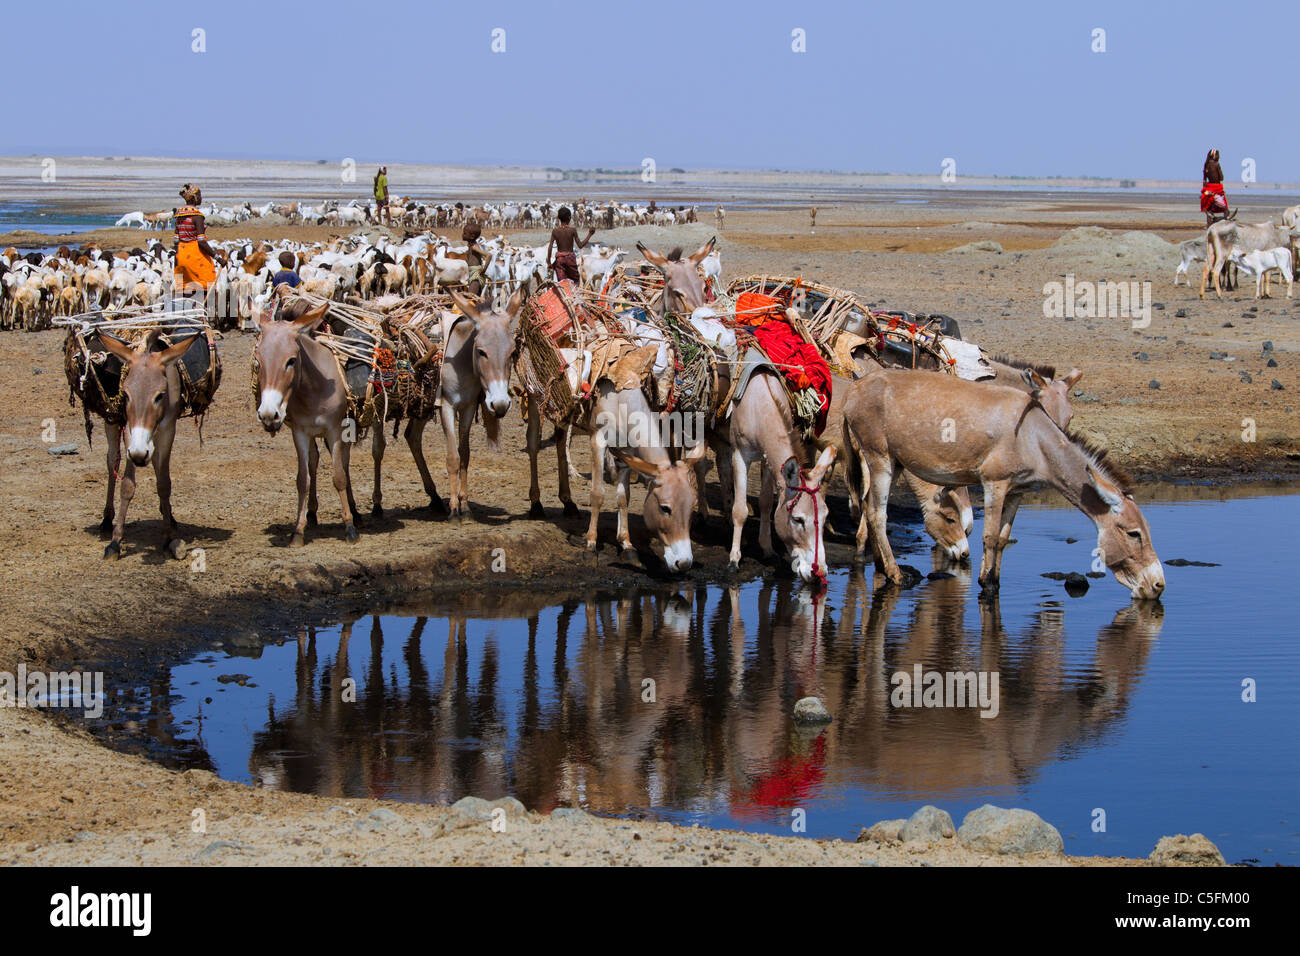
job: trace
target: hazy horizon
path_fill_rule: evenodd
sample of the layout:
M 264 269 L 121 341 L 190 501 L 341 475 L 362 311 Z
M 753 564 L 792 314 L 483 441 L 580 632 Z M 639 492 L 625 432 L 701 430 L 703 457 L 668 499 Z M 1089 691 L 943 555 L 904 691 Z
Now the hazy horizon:
M 1300 182 L 1300 138 L 1272 102 L 1286 84 L 1300 7 L 1270 7 L 1266 16 L 1231 18 L 1209 2 L 1135 4 L 1111 0 L 1050 6 L 1015 0 L 994 7 L 948 4 L 873 7 L 832 1 L 793 9 L 770 0 L 723 6 L 666 0 L 644 8 L 575 3 L 554 8 L 513 0 L 473 9 L 400 0 L 357 13 L 333 0 L 298 9 L 233 0 L 218 7 L 181 7 L 149 0 L 121 9 L 77 0 L 60 9 L 57 62 L 32 38 L 51 35 L 45 7 L 11 6 L 1 46 L 8 70 L 38 88 L 28 96 L 43 104 L 10 128 L 2 153 L 261 160 L 417 163 L 445 165 L 635 169 L 649 156 L 660 169 L 825 172 L 936 177 L 948 158 L 959 177 L 1197 180 L 1207 147 L 1220 147 L 1227 181 L 1241 185 L 1242 160 L 1253 159 L 1257 184 Z M 805 30 L 806 53 L 792 52 L 794 29 Z M 491 52 L 495 28 L 505 29 L 503 53 Z M 203 29 L 205 52 L 193 53 L 193 29 Z M 1097 28 L 1105 30 L 1105 53 L 1092 52 Z M 1216 81 L 1216 64 L 1244 62 Z

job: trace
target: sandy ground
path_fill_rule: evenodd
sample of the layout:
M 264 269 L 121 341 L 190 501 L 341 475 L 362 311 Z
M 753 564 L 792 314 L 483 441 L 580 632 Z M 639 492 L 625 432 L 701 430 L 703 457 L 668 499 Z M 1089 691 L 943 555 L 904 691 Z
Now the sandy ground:
M 9 545 L 0 554 L 6 589 L 0 668 L 156 657 L 170 649 L 176 616 L 208 639 L 245 627 L 254 610 L 262 627 L 327 619 L 347 602 L 501 581 L 489 571 L 492 549 L 506 547 L 512 588 L 653 581 L 660 574 L 648 553 L 643 568 L 620 560 L 609 543 L 594 559 L 576 545 L 587 518 L 562 519 L 555 496 L 554 454 L 546 448 L 542 484 L 547 520 L 526 520 L 528 475 L 521 420 L 510 413 L 501 453 L 487 450 L 476 433 L 470 493 L 478 521 L 455 525 L 430 520 L 416 471 L 403 443 L 390 445 L 384 468 L 386 517 L 365 523 L 359 543 L 345 544 L 331 497 L 322 494 L 322 524 L 301 551 L 286 548 L 295 505 L 293 449 L 287 435 L 269 437 L 256 427 L 247 384 L 252 337 L 231 334 L 222 343 L 226 377 L 199 442 L 192 423 L 183 423 L 173 461 L 174 501 L 186 543 L 205 552 L 206 571 L 163 558 L 153 479 L 140 481 L 122 561 L 104 563 L 98 529 L 105 488 L 102 429 L 88 451 L 80 411 L 68 406 L 59 332 L 6 335 L 0 355 L 1 486 L 10 507 Z M 1085 370 L 1075 421 L 1139 476 L 1170 478 L 1295 477 L 1300 473 L 1300 418 L 1294 410 L 1300 340 L 1300 299 L 1253 300 L 1253 286 L 1215 301 L 1172 286 L 1174 248 L 1118 234 L 1136 228 L 1173 241 L 1197 234 L 1195 217 L 1165 199 L 1141 203 L 1088 196 L 1077 200 L 995 197 L 984 206 L 822 205 L 813 236 L 805 212 L 734 212 L 722 237 L 724 276 L 794 273 L 861 292 L 878 306 L 948 313 L 960 321 L 966 338 L 1000 352 Z M 182 775 L 104 748 L 80 732 L 31 711 L 0 710 L 0 861 L 28 863 L 414 863 L 998 863 L 951 846 L 923 852 L 875 845 L 754 836 L 627 821 L 599 821 L 588 826 L 527 815 L 495 834 L 485 824 L 461 827 L 445 809 L 400 805 L 397 818 L 369 816 L 380 804 L 258 791 L 193 770 Z M 1081 280 L 1150 280 L 1157 303 L 1149 328 L 1134 330 L 1129 319 L 1045 319 L 1043 285 L 1071 273 Z M 715 522 L 701 535 L 696 575 L 715 579 L 724 568 L 723 528 Z M 358 500 L 365 510 L 370 500 L 369 456 L 361 452 L 353 466 Z M 41 431 L 53 418 L 57 443 L 77 442 L 80 455 L 51 457 Z M 431 427 L 425 451 L 443 489 L 443 441 Z M 713 233 L 712 223 L 681 229 L 679 242 L 690 245 Z M 1003 253 L 950 250 L 985 239 L 1002 244 Z M 1069 233 L 1094 223 L 1115 231 L 1108 237 Z M 847 537 L 829 548 L 831 561 L 848 561 Z M 207 812 L 207 833 L 190 830 L 194 809 Z M 1244 419 L 1254 420 L 1256 441 L 1242 441 Z M 764 565 L 747 557 L 745 574 L 761 573 Z M 1265 340 L 1278 366 L 1265 367 Z M 601 536 L 612 543 L 612 515 Z M 638 518 L 633 540 L 645 545 Z

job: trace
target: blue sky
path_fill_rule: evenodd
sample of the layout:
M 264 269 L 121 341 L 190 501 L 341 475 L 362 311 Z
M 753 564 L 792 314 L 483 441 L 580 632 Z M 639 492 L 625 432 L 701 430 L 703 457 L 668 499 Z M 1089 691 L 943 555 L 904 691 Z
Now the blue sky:
M 1300 4 L 1293 0 L 1241 8 L 1209 2 L 816 2 L 515 2 L 255 3 L 241 2 L 6 4 L 0 56 L 13 91 L 30 106 L 0 139 L 0 154 L 149 154 L 229 157 L 636 168 L 647 155 L 660 166 L 936 172 L 952 156 L 959 175 L 1085 175 L 1197 179 L 1206 148 L 1219 146 L 1230 181 L 1239 179 L 1242 158 L 1254 158 L 1259 184 L 1300 181 L 1300 128 L 1294 118 L 1296 43 L 1300 33 Z M 193 28 L 206 30 L 206 53 L 191 52 Z M 1106 30 L 1106 53 L 1091 52 L 1093 28 Z M 806 53 L 791 52 L 793 29 L 806 31 Z M 506 52 L 493 54 L 491 31 L 505 29 Z

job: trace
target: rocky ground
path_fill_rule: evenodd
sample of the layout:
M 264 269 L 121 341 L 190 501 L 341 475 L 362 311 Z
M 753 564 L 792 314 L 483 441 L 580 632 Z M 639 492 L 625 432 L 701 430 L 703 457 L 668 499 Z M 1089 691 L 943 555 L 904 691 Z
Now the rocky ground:
M 247 382 L 252 338 L 233 333 L 221 344 L 227 376 L 199 440 L 191 423 L 183 424 L 174 457 L 175 505 L 188 546 L 204 550 L 204 569 L 163 558 L 152 478 L 139 484 L 122 561 L 104 563 L 98 527 L 105 486 L 102 429 L 88 449 L 80 412 L 68 405 L 59 332 L 5 334 L 0 355 L 0 484 L 9 503 L 9 544 L 0 554 L 0 572 L 7 581 L 0 641 L 0 669 L 157 655 L 176 640 L 175 621 L 210 636 L 243 627 L 254 603 L 262 626 L 328 617 L 349 600 L 482 584 L 495 547 L 507 548 L 512 588 L 654 580 L 657 571 L 620 562 L 611 547 L 591 558 L 574 543 L 587 521 L 560 516 L 549 448 L 542 480 L 547 520 L 526 521 L 528 475 L 521 422 L 511 414 L 500 453 L 475 440 L 470 493 L 478 521 L 455 525 L 429 520 L 418 476 L 403 444 L 391 445 L 384 466 L 385 516 L 363 525 L 360 543 L 345 544 L 328 496 L 322 496 L 322 524 L 302 551 L 286 548 L 295 504 L 292 444 L 255 426 Z M 821 206 L 814 234 L 803 210 L 732 212 L 721 240 L 725 276 L 795 273 L 857 291 L 881 307 L 948 313 L 959 320 L 966 338 L 1006 354 L 1085 370 L 1076 399 L 1077 425 L 1106 443 L 1120 462 L 1147 478 L 1296 477 L 1300 470 L 1300 418 L 1295 413 L 1300 299 L 1253 300 L 1253 284 L 1220 300 L 1170 285 L 1178 256 L 1169 241 L 1197 235 L 1195 212 L 1168 200 L 997 198 L 980 204 Z M 398 807 L 255 790 L 197 771 L 175 774 L 139 758 L 110 752 L 85 735 L 30 711 L 0 710 L 0 861 L 41 863 L 457 862 L 462 863 L 907 863 L 1118 862 L 990 853 L 959 840 L 848 843 L 721 833 L 639 822 L 543 817 L 508 807 L 506 831 L 495 833 L 474 808 Z M 1130 318 L 1045 318 L 1044 286 L 1070 275 L 1081 281 L 1150 281 L 1155 302 L 1148 327 L 1135 329 Z M 700 577 L 717 576 L 725 563 L 724 530 L 716 524 L 704 533 L 697 556 Z M 645 236 L 650 242 L 695 244 L 715 232 L 711 224 Z M 441 485 L 442 438 L 428 430 L 425 451 Z M 358 502 L 369 503 L 368 455 L 357 455 Z M 51 456 L 51 444 L 76 443 L 76 455 Z M 194 810 L 206 811 L 206 834 L 192 830 Z M 830 560 L 848 560 L 844 538 L 830 549 Z M 746 574 L 765 570 L 747 557 Z M 842 516 L 842 486 L 832 507 Z

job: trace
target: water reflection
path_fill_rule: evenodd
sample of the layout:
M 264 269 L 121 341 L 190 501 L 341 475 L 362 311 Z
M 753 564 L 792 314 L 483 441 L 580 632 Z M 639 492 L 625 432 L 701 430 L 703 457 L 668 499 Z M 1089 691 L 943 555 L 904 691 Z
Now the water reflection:
M 926 583 L 922 601 L 891 590 L 875 593 L 859 569 L 845 576 L 832 607 L 786 579 L 751 587 L 621 595 L 593 594 L 558 607 L 522 595 L 498 609 L 500 624 L 468 634 L 483 617 L 360 618 L 328 632 L 305 628 L 297 636 L 293 700 L 270 699 L 264 725 L 252 732 L 248 774 L 268 787 L 341 796 L 371 796 L 446 803 L 468 794 L 490 797 L 512 794 L 533 809 L 575 804 L 611 814 L 663 809 L 720 811 L 736 818 L 768 818 L 843 786 L 865 786 L 878 793 L 941 795 L 1021 784 L 1047 762 L 1095 741 L 1122 720 L 1162 626 L 1161 606 L 1131 604 L 1098 632 L 1091 654 L 1065 653 L 1064 610 L 1047 600 L 1007 630 L 998 603 L 973 603 L 969 571 Z M 891 707 L 891 675 L 916 664 L 927 670 L 999 673 L 999 716 L 982 720 L 977 709 Z M 836 719 L 825 728 L 801 729 L 789 719 L 795 700 L 820 696 Z M 900 599 L 912 605 L 895 620 Z

